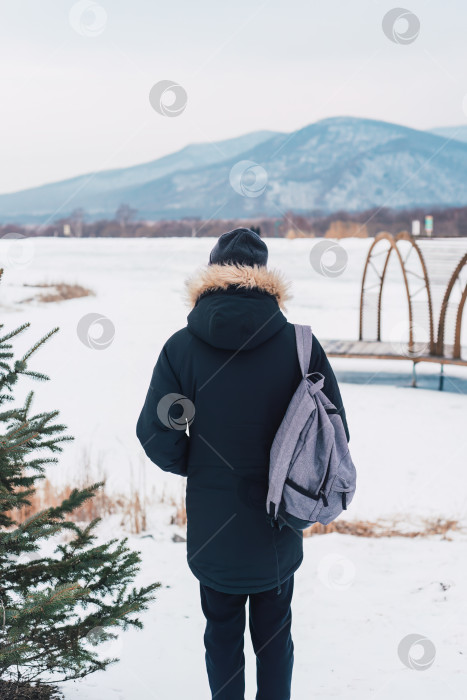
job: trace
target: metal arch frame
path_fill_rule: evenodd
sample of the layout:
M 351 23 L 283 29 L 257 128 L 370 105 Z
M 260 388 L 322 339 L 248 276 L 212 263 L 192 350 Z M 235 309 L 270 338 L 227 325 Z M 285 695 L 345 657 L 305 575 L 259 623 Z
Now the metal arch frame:
M 462 295 L 461 300 L 459 304 L 458 309 L 456 320 L 456 324 L 455 339 L 453 351 L 453 359 L 461 359 L 461 329 L 463 313 L 464 308 L 467 297 L 467 283 Z
M 459 277 L 461 271 L 467 263 L 467 252 L 461 259 L 455 269 L 450 279 L 443 298 L 440 314 L 438 328 L 438 333 L 436 349 L 437 355 L 444 355 L 444 348 L 446 315 L 451 294 L 455 283 Z M 467 283 L 459 303 L 456 316 L 455 335 L 453 353 L 453 359 L 460 359 L 461 353 L 461 328 L 463 311 L 467 297 Z
M 427 296 L 429 327 L 429 340 L 430 354 L 434 355 L 436 352 L 436 344 L 434 334 L 434 320 L 432 298 L 428 272 L 422 252 L 414 238 L 406 231 L 402 231 L 395 237 L 396 245 L 399 240 L 406 240 L 411 243 L 413 249 L 417 254 L 422 270 Z
M 390 232 L 382 232 L 377 235 L 368 252 L 366 260 L 362 279 L 360 301 L 360 316 L 359 339 L 363 340 L 363 318 L 365 283 L 368 269 L 374 248 L 383 240 L 387 240 L 390 245 L 387 251 L 386 258 L 380 278 L 377 313 L 378 313 L 377 326 L 377 340 L 381 342 L 381 328 L 382 294 L 388 266 L 392 251 L 395 250 L 401 269 L 404 281 L 407 296 L 409 319 L 409 336 L 408 349 L 413 350 L 413 318 L 412 301 L 410 293 L 410 288 L 404 261 L 397 244 L 401 240 L 405 240 L 411 243 L 412 247 L 416 252 L 423 271 L 423 276 L 427 293 L 427 299 L 429 319 L 430 354 L 434 354 L 436 349 L 434 340 L 433 321 L 433 314 L 430 285 L 427 270 L 423 256 L 420 249 L 411 236 L 407 231 L 402 231 L 395 238 Z
M 387 264 L 387 259 L 394 243 L 393 236 L 387 232 L 380 232 L 375 238 L 368 252 L 364 268 L 361 285 L 360 306 L 359 340 L 363 340 L 363 321 L 364 301 L 365 283 L 367 274 L 374 248 L 383 240 L 388 240 L 391 246 L 388 250 L 384 268 L 386 268 Z M 380 276 L 380 292 L 378 296 L 378 312 L 377 335 L 377 341 L 381 340 L 380 335 L 381 328 L 380 326 L 381 304 L 381 296 L 382 276 Z

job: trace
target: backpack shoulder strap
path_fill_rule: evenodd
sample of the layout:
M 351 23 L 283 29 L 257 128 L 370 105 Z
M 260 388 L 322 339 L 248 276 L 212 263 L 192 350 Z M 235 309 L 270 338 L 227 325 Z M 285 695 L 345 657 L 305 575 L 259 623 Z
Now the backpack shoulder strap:
M 307 376 L 310 364 L 312 347 L 312 330 L 310 326 L 294 324 L 296 337 L 297 351 L 298 357 L 303 378 Z

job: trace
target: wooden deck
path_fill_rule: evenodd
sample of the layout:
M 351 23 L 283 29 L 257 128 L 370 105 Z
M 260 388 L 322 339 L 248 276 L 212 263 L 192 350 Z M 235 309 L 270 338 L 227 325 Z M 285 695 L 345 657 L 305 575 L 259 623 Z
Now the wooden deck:
M 408 360 L 414 363 L 429 362 L 444 365 L 454 365 L 467 366 L 467 348 L 462 348 L 461 358 L 453 358 L 453 345 L 445 345 L 445 356 L 428 355 L 426 343 L 414 343 L 413 351 L 409 351 L 407 344 L 378 341 L 348 340 L 319 340 L 328 356 L 362 359 Z

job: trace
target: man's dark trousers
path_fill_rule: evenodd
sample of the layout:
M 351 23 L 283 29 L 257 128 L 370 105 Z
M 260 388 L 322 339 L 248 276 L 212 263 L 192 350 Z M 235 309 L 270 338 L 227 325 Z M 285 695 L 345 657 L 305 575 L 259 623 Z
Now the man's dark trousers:
M 219 592 L 202 584 L 200 586 L 202 609 L 207 621 L 204 639 L 206 651 L 206 665 L 213 700 L 244 700 L 245 692 L 244 665 L 244 635 L 246 619 L 246 602 L 249 597 L 249 624 L 253 647 L 257 658 L 257 690 L 256 700 L 290 700 L 294 648 L 291 636 L 291 601 L 293 592 L 294 580 L 292 575 L 281 587 L 281 593 L 275 588 L 264 592 L 251 594 L 231 594 Z

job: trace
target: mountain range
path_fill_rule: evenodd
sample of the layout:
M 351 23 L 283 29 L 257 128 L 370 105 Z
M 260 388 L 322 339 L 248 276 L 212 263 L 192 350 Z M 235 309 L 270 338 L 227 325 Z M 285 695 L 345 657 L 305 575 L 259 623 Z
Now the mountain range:
M 291 133 L 260 131 L 224 141 L 190 145 L 175 153 L 141 165 L 99 172 L 0 196 L 0 222 L 44 223 L 65 217 L 78 208 L 84 209 L 88 219 L 113 218 L 118 207 L 124 203 L 137 210 L 139 218 L 154 220 L 188 217 L 223 218 L 266 216 L 281 217 L 286 211 L 331 213 L 340 210 L 354 212 L 379 207 L 402 208 L 423 207 L 431 208 L 467 205 L 467 128 L 443 127 L 429 131 L 422 131 L 387 122 L 351 117 L 335 117 L 322 120 Z

